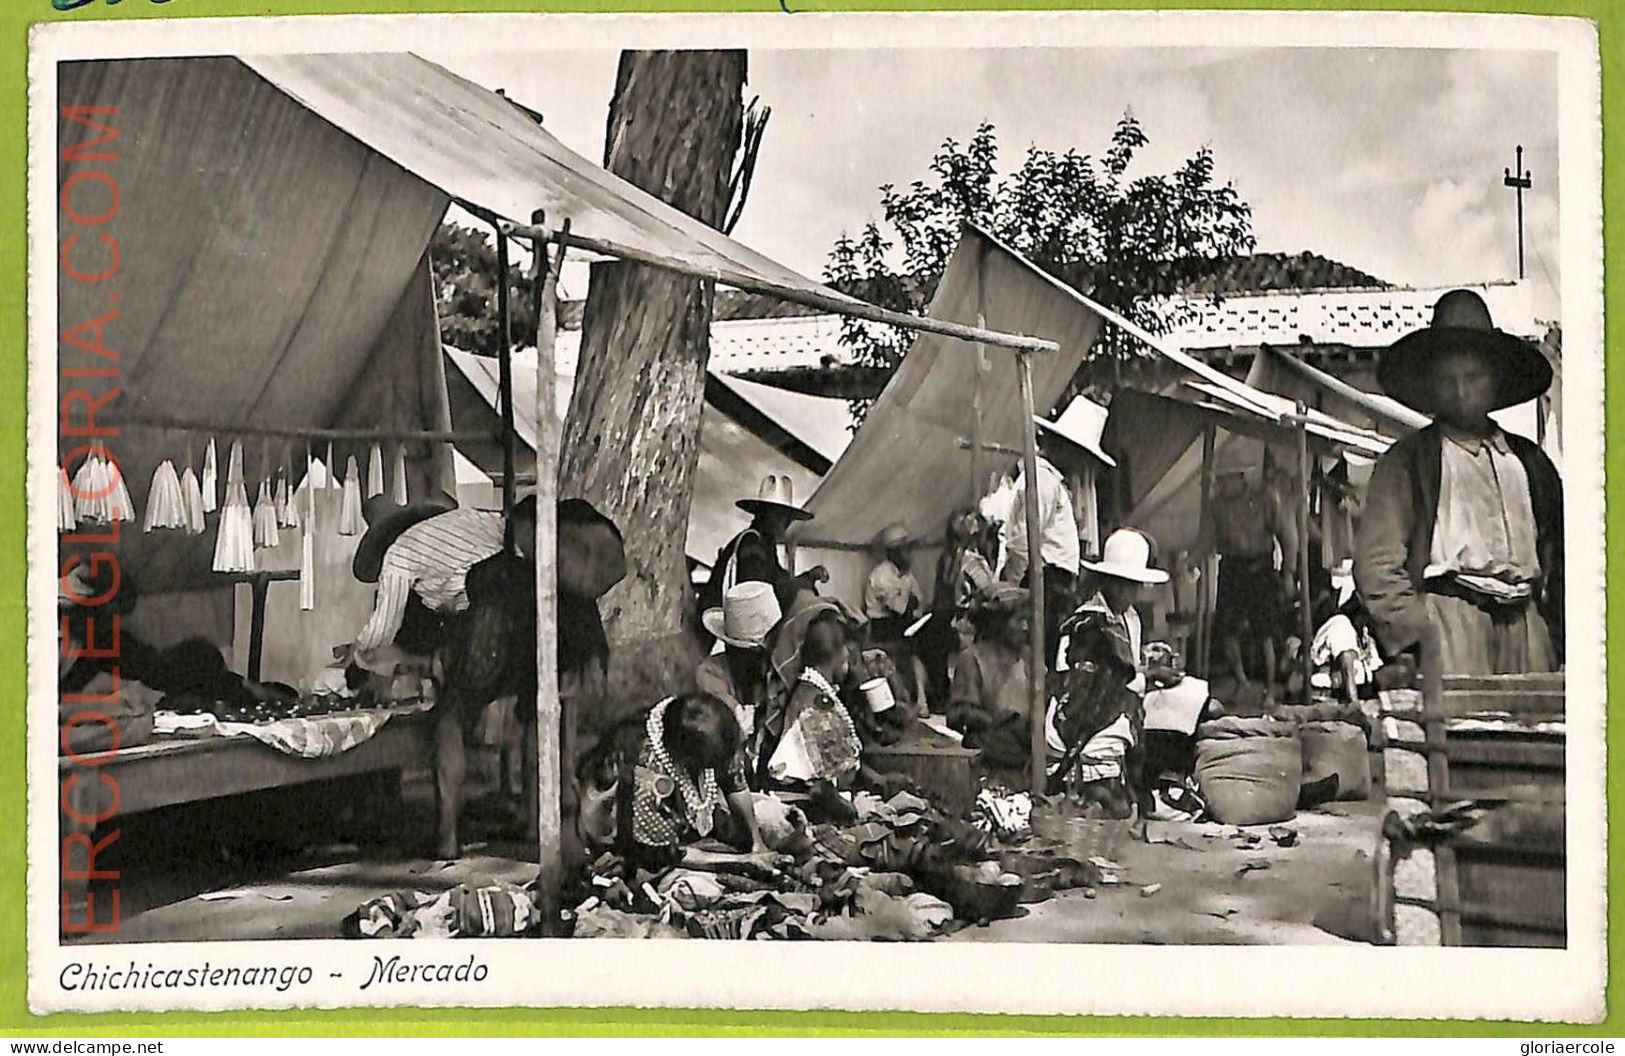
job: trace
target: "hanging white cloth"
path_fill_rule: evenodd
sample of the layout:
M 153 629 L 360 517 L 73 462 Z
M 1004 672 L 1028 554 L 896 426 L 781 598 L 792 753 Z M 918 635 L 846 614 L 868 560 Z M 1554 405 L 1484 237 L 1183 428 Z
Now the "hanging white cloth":
M 201 534 L 206 526 L 200 482 L 193 468 L 189 464 L 181 475 L 179 483 L 182 495 L 183 509 L 186 529 L 192 534 Z
M 135 509 L 122 477 L 122 472 L 103 447 L 95 445 L 72 480 L 76 519 L 80 522 L 102 524 L 118 521 L 134 521 Z
M 200 482 L 201 506 L 204 513 L 214 512 L 218 506 L 218 498 L 217 494 L 218 484 L 217 460 L 215 440 L 211 437 L 207 443 L 202 474 Z
M 241 441 L 234 441 L 229 454 L 224 499 L 218 524 L 212 569 L 218 572 L 229 573 L 252 572 L 255 567 L 253 518 L 243 479 Z
M 393 487 L 392 498 L 396 505 L 405 506 L 408 500 L 406 473 L 405 444 L 396 446 L 393 467 Z
M 185 500 L 180 483 L 172 461 L 165 459 L 155 469 L 148 495 L 148 503 L 142 530 L 149 533 L 155 529 L 175 529 L 187 527 Z
M 368 474 L 366 495 L 367 499 L 384 493 L 385 488 L 383 470 L 382 454 L 380 445 L 375 443 L 372 447 L 369 456 Z
M 347 460 L 341 503 L 339 534 L 347 536 L 361 533 L 365 527 L 361 506 L 360 472 L 355 456 L 351 455 Z
M 273 498 L 273 486 L 268 479 L 263 481 L 259 487 L 252 517 L 254 545 L 256 549 L 276 548 L 280 543 L 280 535 L 277 522 L 275 502 Z
M 78 527 L 75 510 L 75 502 L 71 485 L 66 469 L 59 466 L 58 483 L 58 500 L 57 507 L 59 532 L 72 532 Z

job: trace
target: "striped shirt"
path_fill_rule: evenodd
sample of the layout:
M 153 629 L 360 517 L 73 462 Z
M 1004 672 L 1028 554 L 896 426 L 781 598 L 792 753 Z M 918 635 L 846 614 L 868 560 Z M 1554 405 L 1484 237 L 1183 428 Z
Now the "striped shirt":
M 387 550 L 382 561 L 374 611 L 357 638 L 356 646 L 366 650 L 391 643 L 401 626 L 409 594 L 415 591 L 427 607 L 436 611 L 461 611 L 467 607 L 466 574 L 473 565 L 502 551 L 504 543 L 504 522 L 500 513 L 468 509 L 456 509 L 425 519 L 402 532 Z

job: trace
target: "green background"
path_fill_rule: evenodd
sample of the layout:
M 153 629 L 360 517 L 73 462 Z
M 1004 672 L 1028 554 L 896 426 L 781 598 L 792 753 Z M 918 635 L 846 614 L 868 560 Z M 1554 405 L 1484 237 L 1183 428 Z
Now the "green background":
M 1073 1017 L 564 1009 L 560 1010 L 389 1010 L 71 1015 L 33 1016 L 27 1011 L 24 904 L 25 818 L 25 501 L 23 487 L 26 447 L 22 410 L 26 405 L 26 71 L 28 26 L 41 21 L 314 14 L 585 11 L 635 13 L 661 11 L 778 11 L 777 0 L 646 0 L 546 3 L 535 0 L 169 0 L 98 0 L 74 12 L 55 12 L 49 0 L 0 0 L 0 143 L 9 144 L 0 189 L 0 333 L 14 352 L 0 356 L 0 421 L 9 422 L 0 452 L 0 547 L 5 578 L 0 588 L 0 674 L 7 689 L 0 724 L 0 792 L 8 806 L 0 834 L 0 1034 L 47 1037 L 273 1035 L 373 1036 L 379 1034 L 522 1036 L 541 1033 L 602 1034 L 918 1034 L 925 1031 L 967 1034 L 1211 1035 L 1411 1035 L 1548 1037 L 1625 1035 L 1618 975 L 1611 975 L 1607 991 L 1609 1015 L 1603 1024 L 1580 1026 L 1483 1021 Z M 1599 26 L 1604 128 L 1625 120 L 1625 0 L 1441 2 L 1437 0 L 1369 0 L 1365 2 L 1298 2 L 1294 7 L 1314 10 L 1503 12 L 1584 16 Z M 796 11 L 1045 9 L 1279 9 L 1282 5 L 1259 2 L 999 2 L 966 0 L 795 0 Z M 1605 134 L 1603 184 L 1606 249 L 1620 245 L 1625 218 L 1625 184 L 1619 179 L 1625 148 Z M 1625 283 L 1609 283 L 1605 299 L 1606 348 L 1614 344 L 1625 308 Z M 1620 511 L 1608 503 L 1609 569 L 1621 553 Z M 1622 907 L 1619 899 L 1609 899 L 1610 955 L 1621 946 Z M 1625 405 L 1619 381 L 1610 371 L 1606 379 L 1608 421 Z M 1609 802 L 1625 803 L 1625 785 L 1617 768 L 1608 768 Z M 1606 468 L 1625 472 L 1625 443 L 1608 442 Z M 1608 610 L 1616 614 L 1620 583 L 1609 575 Z M 1621 745 L 1625 732 L 1609 724 L 1609 755 Z M 1609 693 L 1621 680 L 1617 667 L 1608 673 Z M 1610 853 L 1610 877 L 1618 858 Z

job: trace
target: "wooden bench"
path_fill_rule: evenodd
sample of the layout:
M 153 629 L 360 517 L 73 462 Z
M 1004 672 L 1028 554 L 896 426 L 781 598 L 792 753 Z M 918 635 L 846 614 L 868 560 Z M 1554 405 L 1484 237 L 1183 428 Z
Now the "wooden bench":
M 372 773 L 398 773 L 410 768 L 432 765 L 434 756 L 433 725 L 428 714 L 395 717 L 364 743 L 333 756 L 309 759 L 282 753 L 250 737 L 165 737 L 110 753 L 86 753 L 84 759 L 101 761 L 91 766 L 64 755 L 59 760 L 58 795 L 81 817 L 77 820 L 66 808 L 59 811 L 62 840 L 77 832 L 89 836 L 97 829 L 116 825 L 119 818 L 169 806 Z M 86 878 L 60 881 L 72 920 L 84 920 Z M 63 872 L 83 872 L 88 851 L 79 840 L 58 862 Z M 113 815 L 100 826 L 84 820 L 105 813 Z M 69 777 L 79 778 L 69 788 Z

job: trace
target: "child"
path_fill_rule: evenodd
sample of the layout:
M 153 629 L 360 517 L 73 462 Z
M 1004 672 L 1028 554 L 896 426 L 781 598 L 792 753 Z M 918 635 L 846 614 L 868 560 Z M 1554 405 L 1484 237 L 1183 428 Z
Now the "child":
M 763 842 L 739 755 L 740 728 L 731 708 L 712 695 L 698 692 L 670 698 L 624 721 L 579 763 L 577 776 L 582 788 L 578 828 L 584 844 L 595 849 L 615 846 L 629 861 L 649 869 L 678 864 L 701 869 L 743 859 L 766 865 L 773 858 Z M 713 841 L 733 848 L 729 851 L 715 851 L 693 845 Z
M 846 629 L 836 612 L 821 613 L 809 623 L 802 649 L 803 666 L 785 713 L 784 735 L 769 764 L 770 777 L 779 782 L 806 782 L 816 802 L 831 802 L 835 789 L 850 787 L 860 770 L 862 745 L 852 718 L 840 696 L 839 688 L 849 678 L 850 666 Z

